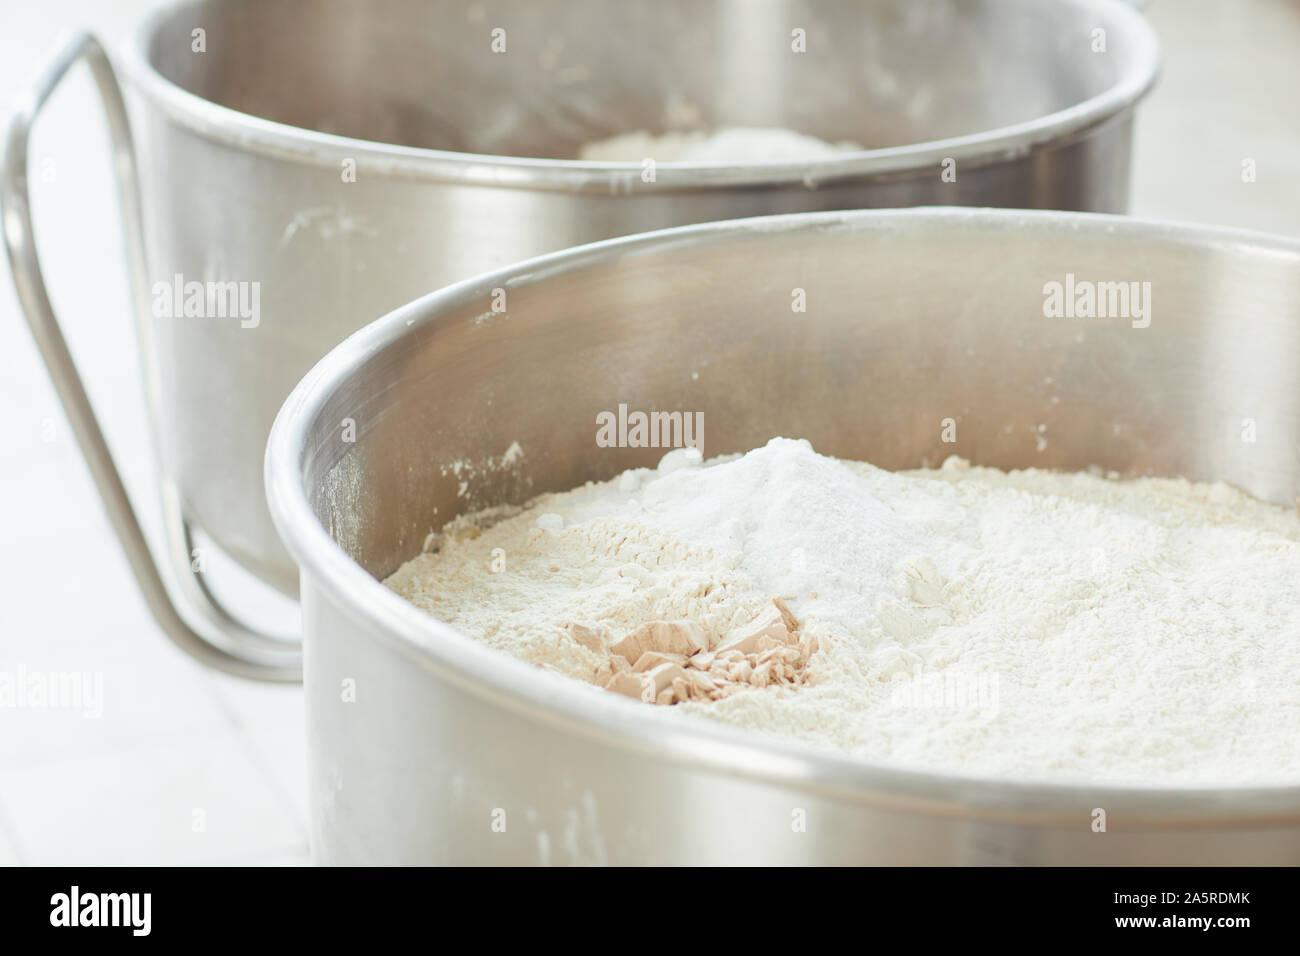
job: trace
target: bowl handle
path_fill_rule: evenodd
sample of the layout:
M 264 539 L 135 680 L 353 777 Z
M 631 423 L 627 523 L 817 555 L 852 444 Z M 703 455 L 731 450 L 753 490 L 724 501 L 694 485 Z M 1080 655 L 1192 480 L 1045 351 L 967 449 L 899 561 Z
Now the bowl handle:
M 242 677 L 278 681 L 301 680 L 301 644 L 269 636 L 247 628 L 215 600 L 189 564 L 189 530 L 182 515 L 175 487 L 165 475 L 159 474 L 172 574 L 185 597 L 178 601 L 165 581 L 135 512 L 54 313 L 35 248 L 28 185 L 28 142 L 31 125 L 53 91 L 73 65 L 85 61 L 97 85 L 108 120 L 116 178 L 120 192 L 131 288 L 139 319 L 146 391 L 151 409 L 158 410 L 157 364 L 154 360 L 137 169 L 126 109 L 111 63 L 98 40 L 82 31 L 64 40 L 33 82 L 19 96 L 6 131 L 0 196 L 5 242 L 21 306 L 137 583 L 156 621 L 177 645 L 205 664 Z

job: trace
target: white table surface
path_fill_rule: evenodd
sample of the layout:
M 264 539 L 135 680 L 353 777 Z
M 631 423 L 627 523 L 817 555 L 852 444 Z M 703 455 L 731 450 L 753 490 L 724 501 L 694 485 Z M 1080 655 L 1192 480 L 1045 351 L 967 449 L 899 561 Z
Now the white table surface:
M 0 670 L 103 672 L 104 713 L 96 720 L 68 711 L 0 708 L 0 864 L 307 863 L 303 697 L 299 688 L 248 684 L 205 671 L 167 643 L 140 599 L 19 311 L 9 279 L 0 282 L 0 510 Z M 1296 0 L 1154 0 L 1148 11 L 1166 47 L 1163 81 L 1139 113 L 1133 192 L 1134 214 L 1247 227 L 1300 236 L 1300 2 Z M 53 296 L 132 490 L 154 520 L 149 454 L 103 125 L 89 79 L 81 74 L 56 95 L 32 142 L 34 156 L 53 161 L 54 179 L 34 185 L 40 250 Z M 87 26 L 116 46 L 151 0 L 0 0 L 0 95 L 6 100 L 39 63 L 60 31 Z M 1241 182 L 1241 161 L 1256 159 L 1258 182 Z

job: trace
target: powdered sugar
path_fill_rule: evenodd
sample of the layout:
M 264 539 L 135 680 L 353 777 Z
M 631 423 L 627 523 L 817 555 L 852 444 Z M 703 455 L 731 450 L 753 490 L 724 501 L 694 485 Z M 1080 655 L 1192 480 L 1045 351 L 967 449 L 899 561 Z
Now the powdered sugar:
M 700 463 L 684 452 L 672 452 L 659 469 L 631 471 L 610 482 L 543 498 L 481 531 L 474 521 L 458 521 L 441 536 L 439 553 L 419 556 L 388 579 L 390 587 L 457 628 L 506 652 L 590 682 L 602 655 L 572 639 L 569 624 L 592 624 L 623 635 L 651 621 L 694 620 L 712 642 L 757 615 L 772 597 L 785 598 L 802 631 L 818 641 L 803 686 L 747 688 L 721 700 L 654 709 L 660 720 L 694 714 L 844 753 L 921 767 L 1013 776 L 1154 782 L 1296 780 L 1300 770 L 1300 524 L 1293 513 L 1254 500 L 1226 486 L 1163 480 L 1115 481 L 1087 474 L 1003 473 L 951 460 L 941 469 L 897 474 L 819 456 L 804 442 L 777 440 L 742 457 Z
M 738 554 L 740 569 L 759 591 L 786 599 L 798 617 L 815 591 L 818 620 L 848 629 L 873 615 L 877 602 L 891 591 L 890 580 L 906 557 L 937 554 L 938 547 L 892 511 L 862 479 L 841 462 L 814 454 L 807 443 L 775 438 L 770 444 L 722 467 L 675 470 L 644 486 L 639 497 L 641 522 L 684 541 L 719 552 Z

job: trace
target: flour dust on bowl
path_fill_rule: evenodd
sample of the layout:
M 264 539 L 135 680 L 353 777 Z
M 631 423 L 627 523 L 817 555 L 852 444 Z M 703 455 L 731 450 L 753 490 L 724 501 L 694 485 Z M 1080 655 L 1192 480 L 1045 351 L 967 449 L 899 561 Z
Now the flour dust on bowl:
M 94 38 L 81 34 L 57 55 L 10 124 L 5 185 L 9 245 L 23 304 L 144 592 L 164 629 L 182 646 L 216 666 L 249 676 L 293 678 L 297 650 L 240 627 L 191 571 L 192 541 L 206 538 L 258 578 L 293 596 L 298 577 L 265 512 L 260 463 L 270 422 L 293 385 L 328 349 L 366 322 L 434 288 L 541 253 L 603 238 L 688 223 L 773 213 L 934 203 L 1125 211 L 1133 111 L 1156 77 L 1159 44 L 1143 18 L 1118 0 L 908 0 L 792 2 L 517 0 L 484 4 L 428 0 L 212 0 L 160 6 L 118 62 L 133 106 L 129 125 L 113 68 Z M 145 542 L 62 340 L 35 258 L 26 191 L 27 128 L 65 71 L 88 62 L 105 99 L 122 183 L 131 272 L 161 467 L 168 532 L 167 558 L 156 561 Z M 583 148 L 631 135 L 632 156 Z M 705 152 L 670 151 L 672 136 L 707 140 Z M 1097 30 L 1105 30 L 1106 51 L 1094 50 Z
M 313 849 L 322 862 L 903 863 L 1294 863 L 1300 860 L 1300 789 L 1288 728 L 1251 724 L 1240 707 L 1285 721 L 1295 708 L 1294 586 L 1278 567 L 1293 561 L 1300 425 L 1300 243 L 1253 234 L 1074 213 L 925 209 L 779 216 L 678 228 L 552 254 L 430 294 L 356 333 L 319 362 L 284 404 L 267 449 L 270 511 L 302 574 Z M 847 721 L 830 694 L 856 666 L 860 683 L 899 679 L 981 648 L 1001 699 L 969 719 L 881 707 Z M 704 452 L 646 446 L 636 415 L 679 412 Z M 729 640 L 752 671 L 769 652 L 767 678 L 715 696 L 699 691 L 738 677 L 698 657 Z M 1259 740 L 1224 741 L 1196 715 L 1195 687 L 1205 687 L 1202 711 Z M 779 699 L 794 703 L 778 727 L 735 711 Z M 827 607 L 876 620 L 871 634 L 835 630 Z M 651 704 L 619 694 L 666 663 Z M 1213 600 L 1171 604 L 1172 588 L 1198 581 Z M 1268 673 L 1245 634 L 1254 625 L 1276 658 Z M 557 604 L 548 574 L 578 582 L 580 592 Z M 1082 669 L 1064 700 L 1029 683 L 1070 685 L 1067 664 Z M 1275 609 L 1258 608 L 1255 574 L 1274 587 Z M 875 551 L 839 534 L 838 525 L 868 528 Z M 1242 558 L 1246 573 L 1212 564 L 1209 548 Z M 1045 729 L 1023 733 L 1025 707 L 1039 707 Z M 1127 612 L 1148 615 L 1151 636 L 1124 624 Z M 1077 632 L 1099 655 L 1087 662 L 1069 641 Z M 1069 736 L 1073 712 L 1100 738 Z M 553 620 L 529 618 L 528 600 L 557 611 Z M 493 290 L 505 288 L 508 308 L 493 312 Z M 1041 559 L 1025 552 L 1043 530 Z

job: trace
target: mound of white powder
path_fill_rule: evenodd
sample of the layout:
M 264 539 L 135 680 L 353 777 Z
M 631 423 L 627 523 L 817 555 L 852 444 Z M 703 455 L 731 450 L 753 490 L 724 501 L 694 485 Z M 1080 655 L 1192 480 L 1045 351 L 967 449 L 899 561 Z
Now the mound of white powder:
M 705 163 L 755 163 L 794 161 L 824 158 L 862 149 L 858 144 L 850 142 L 831 143 L 787 129 L 755 127 L 727 127 L 712 133 L 694 132 L 673 132 L 657 135 L 644 131 L 632 132 L 585 144 L 580 151 L 579 159 L 596 162 L 640 162 L 650 157 L 658 162 Z
M 743 686 L 723 698 L 651 708 L 663 720 L 696 714 L 807 745 L 916 767 L 1008 776 L 1140 783 L 1253 783 L 1300 779 L 1300 525 L 1295 514 L 1221 485 L 1154 479 L 1121 482 L 1090 474 L 1004 473 L 951 459 L 941 469 L 898 473 L 819 456 L 806 442 L 777 439 L 747 455 L 703 463 L 692 450 L 671 451 L 656 470 L 633 470 L 612 481 L 539 498 L 523 510 L 462 518 L 439 536 L 437 551 L 418 556 L 386 580 L 390 588 L 464 633 L 512 655 L 592 684 L 607 656 L 575 637 L 575 623 L 620 636 L 655 621 L 696 622 L 713 647 L 780 597 L 816 647 L 797 685 Z

